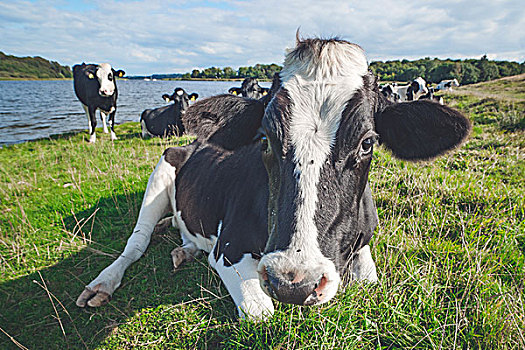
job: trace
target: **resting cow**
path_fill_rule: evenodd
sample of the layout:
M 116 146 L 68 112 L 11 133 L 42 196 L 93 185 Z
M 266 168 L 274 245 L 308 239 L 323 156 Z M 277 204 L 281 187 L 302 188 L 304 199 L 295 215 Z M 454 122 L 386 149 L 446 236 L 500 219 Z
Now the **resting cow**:
M 231 94 L 241 96 L 246 98 L 259 99 L 267 95 L 269 89 L 261 87 L 258 83 L 258 79 L 249 77 L 245 79 L 242 83 L 241 88 L 232 87 L 227 91 Z
M 386 98 L 388 100 L 391 102 L 396 102 L 396 103 L 401 101 L 400 95 L 396 92 L 397 90 L 397 86 L 392 84 L 386 84 L 388 85 L 381 86 L 379 87 L 380 91 Z
M 414 80 L 408 85 L 404 86 L 399 86 L 395 88 L 395 92 L 399 95 L 401 102 L 410 101 L 416 101 L 422 96 L 428 93 L 427 82 L 421 77 L 419 77 Z
M 89 142 L 96 142 L 96 136 L 95 129 L 97 124 L 96 117 L 96 110 L 99 109 L 101 118 L 103 123 L 103 129 L 104 133 L 108 133 L 108 129 L 106 123 L 106 119 L 109 114 L 109 122 L 111 130 L 111 140 L 117 139 L 114 129 L 114 119 L 116 111 L 116 104 L 118 93 L 116 82 L 116 76 L 120 77 L 124 76 L 125 72 L 121 70 L 116 71 L 107 63 L 103 63 L 99 65 L 82 63 L 84 64 L 73 66 L 74 87 L 77 98 L 80 100 L 88 118 L 88 124 L 90 137 Z
M 443 80 L 437 85 L 435 89 L 438 90 L 447 90 L 452 91 L 452 87 L 459 87 L 460 85 L 457 79 L 453 78 L 455 79 L 447 80 Z
M 173 104 L 155 109 L 147 109 L 142 112 L 140 121 L 141 123 L 142 135 L 143 137 L 152 136 L 181 136 L 185 130 L 182 118 L 186 110 L 189 106 L 189 101 L 195 101 L 198 97 L 198 93 L 193 93 L 189 95 L 181 88 L 176 88 L 171 96 L 167 94 L 165 94 L 161 97 L 167 102 L 173 101 Z
M 150 178 L 136 225 L 121 256 L 89 283 L 77 300 L 77 306 L 98 306 L 105 303 L 120 284 L 126 268 L 145 252 L 156 224 L 168 213 L 173 213 L 172 224 L 179 228 L 183 245 L 172 252 L 175 269 L 201 251 L 208 253 L 208 260 L 226 286 L 241 316 L 259 319 L 269 317 L 274 309 L 272 298 L 285 303 L 312 305 L 326 303 L 335 296 L 340 285 L 352 280 L 378 281 L 376 267 L 368 245 L 379 220 L 368 181 L 374 145 L 379 141 L 397 157 L 411 161 L 428 160 L 454 148 L 466 138 L 470 130 L 470 122 L 456 110 L 424 100 L 405 103 L 391 103 L 380 93 L 376 79 L 369 71 L 364 53 L 360 47 L 342 40 L 298 39 L 297 46 L 287 54 L 283 68 L 271 89 L 272 99 L 265 108 L 263 102 L 229 95 L 216 96 L 196 103 L 186 113 L 188 131 L 197 135 L 197 139 L 188 146 L 166 149 Z

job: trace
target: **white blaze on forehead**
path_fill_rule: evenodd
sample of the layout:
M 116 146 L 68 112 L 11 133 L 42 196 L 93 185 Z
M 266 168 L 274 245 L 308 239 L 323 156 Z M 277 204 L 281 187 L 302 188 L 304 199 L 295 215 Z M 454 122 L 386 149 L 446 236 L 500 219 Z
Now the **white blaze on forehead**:
M 320 252 L 317 240 L 318 233 L 314 220 L 318 197 L 317 188 L 322 167 L 331 152 L 346 104 L 363 84 L 363 77 L 369 69 L 363 50 L 358 46 L 350 43 L 333 41 L 325 43 L 320 53 L 311 51 L 320 51 L 317 47 L 304 52 L 299 57 L 290 52 L 286 57 L 284 67 L 280 74 L 283 86 L 288 91 L 291 101 L 290 140 L 294 150 L 295 173 L 298 179 L 299 200 L 296 215 L 296 231 L 292 236 L 290 249 L 301 250 L 301 255 L 313 254 L 318 257 Z
M 96 74 L 99 82 L 100 84 L 100 91 L 105 93 L 107 95 L 111 95 L 113 94 L 115 89 L 114 78 L 110 81 L 108 78 L 108 75 L 111 74 L 113 75 L 111 65 L 107 63 L 103 63 L 99 65 L 98 64 Z

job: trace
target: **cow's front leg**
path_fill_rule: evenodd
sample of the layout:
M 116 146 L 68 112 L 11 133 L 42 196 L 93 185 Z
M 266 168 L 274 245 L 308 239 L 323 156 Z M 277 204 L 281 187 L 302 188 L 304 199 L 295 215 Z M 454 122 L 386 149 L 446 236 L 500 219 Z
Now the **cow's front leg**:
M 108 302 L 112 294 L 119 286 L 125 271 L 130 265 L 141 257 L 149 244 L 151 236 L 155 226 L 159 221 L 163 217 L 170 211 L 170 196 L 174 195 L 175 168 L 166 161 L 164 156 L 162 156 L 151 176 L 150 176 L 137 222 L 132 234 L 128 240 L 123 252 L 111 265 L 106 268 L 88 285 L 78 298 L 76 303 L 79 307 L 90 306 L 95 307 L 100 306 Z
M 91 143 L 95 143 L 96 141 L 96 136 L 95 129 L 97 124 L 96 117 L 96 107 L 92 106 L 87 106 L 83 104 L 83 107 L 87 116 L 88 120 L 89 136 L 90 134 L 89 142 Z
M 111 132 L 111 140 L 117 140 L 117 137 L 114 131 L 114 122 L 116 111 L 116 107 L 112 107 L 109 116 L 109 121 Z
M 101 110 L 100 109 L 100 114 L 103 126 L 103 131 L 104 133 L 108 133 L 109 132 L 107 126 L 107 122 L 108 114 L 107 114 Z
M 378 278 L 375 263 L 371 255 L 370 246 L 365 244 L 355 255 L 352 262 L 351 269 L 353 275 L 353 279 L 359 281 L 363 280 L 371 282 L 377 282 Z
M 263 320 L 271 316 L 274 311 L 274 307 L 271 298 L 263 292 L 260 286 L 257 268 L 259 261 L 252 258 L 251 254 L 245 254 L 240 261 L 230 266 L 224 266 L 224 256 L 220 255 L 217 262 L 215 259 L 213 250 L 209 255 L 208 259 L 212 267 L 216 270 L 231 296 L 238 310 L 241 319 L 249 318 L 255 320 Z

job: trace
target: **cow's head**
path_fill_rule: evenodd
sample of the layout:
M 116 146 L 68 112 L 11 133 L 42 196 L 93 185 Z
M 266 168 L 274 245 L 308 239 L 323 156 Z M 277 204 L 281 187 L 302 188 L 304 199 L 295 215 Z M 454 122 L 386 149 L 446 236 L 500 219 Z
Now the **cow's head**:
M 269 91 L 269 89 L 261 87 L 258 83 L 258 79 L 250 77 L 245 79 L 242 83 L 240 88 L 233 87 L 228 90 L 229 94 L 238 95 L 246 98 L 259 99 L 267 95 Z
M 380 141 L 399 158 L 416 161 L 432 158 L 456 146 L 466 138 L 470 129 L 470 122 L 457 111 L 428 101 L 394 104 L 387 102 L 379 91 L 376 79 L 370 72 L 362 49 L 357 45 L 338 40 L 311 39 L 298 42 L 297 47 L 288 53 L 280 77 L 279 87 L 265 111 L 262 121 L 260 142 L 262 157 L 269 176 L 269 238 L 258 268 L 261 286 L 267 294 L 283 302 L 305 305 L 324 303 L 333 297 L 356 252 L 367 244 L 375 227 L 375 206 L 366 204 L 363 195 L 366 188 L 374 144 Z
M 109 63 L 103 63 L 98 65 L 93 69 L 87 69 L 85 72 L 89 79 L 97 79 L 99 84 L 99 95 L 103 97 L 109 97 L 113 95 L 115 91 L 115 78 L 124 76 L 125 72 L 122 70 L 115 71 Z
M 329 301 L 336 293 L 340 282 L 352 271 L 357 252 L 368 244 L 377 223 L 377 214 L 367 183 L 374 145 L 380 142 L 398 158 L 414 161 L 430 159 L 455 147 L 467 137 L 470 129 L 470 122 L 456 110 L 428 101 L 390 103 L 379 91 L 376 79 L 369 71 L 366 59 L 361 47 L 342 40 L 298 39 L 297 47 L 287 54 L 283 68 L 272 84 L 269 101 L 245 100 L 227 94 L 205 100 L 193 106 L 187 113 L 189 127 L 201 140 L 231 150 L 257 142 L 269 181 L 268 224 L 268 240 L 258 267 L 260 285 L 267 294 L 282 302 L 304 305 L 320 304 Z
M 182 113 L 186 110 L 189 106 L 190 101 L 196 101 L 198 97 L 198 93 L 193 93 L 189 95 L 186 93 L 184 89 L 180 88 L 176 88 L 171 96 L 165 93 L 162 97 L 168 104 L 171 100 Z

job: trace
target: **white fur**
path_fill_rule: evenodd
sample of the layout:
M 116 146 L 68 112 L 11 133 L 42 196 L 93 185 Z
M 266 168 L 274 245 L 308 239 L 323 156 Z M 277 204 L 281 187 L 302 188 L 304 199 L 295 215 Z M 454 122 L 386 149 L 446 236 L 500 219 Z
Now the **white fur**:
M 295 169 L 301 201 L 295 214 L 296 226 L 289 249 L 282 252 L 275 252 L 264 256 L 261 261 L 260 268 L 268 264 L 284 272 L 295 269 L 299 271 L 322 268 L 327 281 L 321 302 L 328 300 L 336 294 L 340 278 L 333 263 L 321 253 L 317 240 L 318 233 L 314 220 L 318 197 L 317 188 L 322 167 L 331 152 L 344 108 L 355 92 L 363 83 L 363 76 L 368 72 L 368 66 L 362 49 L 356 45 L 345 43 L 327 43 L 318 59 L 304 55 L 302 61 L 290 55 L 287 56 L 284 67 L 280 74 L 283 85 L 288 92 L 292 102 L 291 109 L 290 138 L 295 151 L 294 157 Z
M 228 267 L 224 266 L 222 254 L 216 262 L 213 254 L 209 254 L 208 259 L 211 266 L 216 270 L 231 296 L 237 308 L 240 319 L 248 318 L 258 320 L 263 319 L 272 315 L 274 311 L 274 307 L 271 298 L 264 293 L 260 286 L 257 270 L 258 261 L 252 258 L 250 253 L 244 254 L 239 262 Z
M 112 96 L 115 90 L 115 86 L 114 82 L 115 80 L 115 76 L 111 82 L 108 78 L 108 74 L 112 74 L 112 68 L 110 64 L 106 63 L 99 64 L 97 67 L 96 75 L 100 85 L 99 93 L 103 96 Z
M 175 168 L 165 161 L 163 155 L 149 179 L 137 222 L 132 234 L 128 240 L 123 253 L 110 265 L 101 272 L 87 287 L 93 290 L 97 290 L 111 295 L 119 286 L 125 271 L 131 264 L 139 259 L 148 247 L 153 229 L 163 216 L 169 212 L 170 204 L 170 189 L 174 188 L 175 172 Z M 99 288 L 95 288 L 98 284 L 102 284 Z
M 108 116 L 105 111 L 100 110 L 101 119 L 103 124 L 103 131 L 104 133 L 108 133 L 109 132 L 108 130 L 106 121 Z
M 353 274 L 353 279 L 360 281 L 365 280 L 371 282 L 377 282 L 378 278 L 375 263 L 371 255 L 370 246 L 366 245 L 359 250 L 353 260 L 351 270 Z

